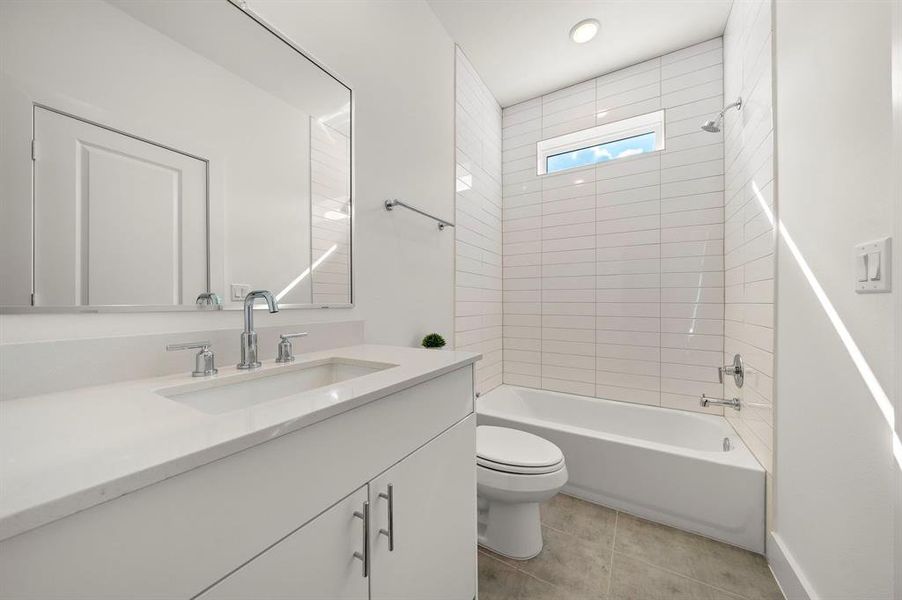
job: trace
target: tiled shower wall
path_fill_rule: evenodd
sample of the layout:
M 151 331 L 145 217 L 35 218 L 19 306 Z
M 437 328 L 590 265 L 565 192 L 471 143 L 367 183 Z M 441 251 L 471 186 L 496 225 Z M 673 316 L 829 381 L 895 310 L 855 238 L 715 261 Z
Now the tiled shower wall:
M 455 345 L 457 349 L 481 352 L 484 358 L 476 364 L 476 392 L 484 393 L 500 384 L 502 377 L 502 342 L 501 137 L 501 108 L 462 52 L 456 49 L 456 228 L 456 272 Z
M 311 190 L 311 259 L 314 266 L 311 270 L 312 300 L 313 304 L 345 304 L 351 300 L 350 264 L 350 218 L 336 220 L 326 214 L 331 213 L 349 215 L 350 183 L 350 140 L 346 134 L 311 118 L 310 156 Z
M 747 366 L 744 387 L 738 390 L 729 378 L 725 384 L 725 394 L 742 398 L 744 408 L 738 413 L 728 410 L 725 415 L 768 472 L 772 472 L 773 454 L 774 284 L 775 213 L 774 206 L 774 156 L 772 98 L 772 69 L 771 0 L 735 2 L 724 33 L 725 75 L 725 99 L 730 102 L 740 95 L 743 100 L 743 111 L 730 113 L 726 121 L 725 155 L 726 177 L 725 210 L 725 360 L 731 360 L 734 353 L 741 353 Z
M 503 195 L 504 383 L 698 411 L 700 394 L 721 395 L 716 372 L 724 351 L 724 148 L 722 135 L 700 131 L 699 124 L 716 113 L 723 105 L 723 40 L 718 38 L 503 109 Z M 536 141 L 655 110 L 665 108 L 666 150 L 548 176 L 536 176 Z

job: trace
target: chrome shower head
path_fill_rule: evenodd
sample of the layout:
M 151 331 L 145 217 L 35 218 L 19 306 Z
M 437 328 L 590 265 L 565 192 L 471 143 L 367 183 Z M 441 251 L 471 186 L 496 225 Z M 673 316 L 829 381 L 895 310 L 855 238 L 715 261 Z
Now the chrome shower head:
M 728 105 L 719 113 L 715 119 L 706 121 L 701 127 L 702 130 L 713 133 L 720 132 L 725 113 L 731 108 L 737 108 L 737 110 L 741 110 L 742 106 L 742 100 L 741 97 L 734 102 Z
M 716 120 L 709 120 L 704 123 L 701 127 L 704 131 L 716 133 L 721 131 L 720 123 L 721 119 L 719 118 Z

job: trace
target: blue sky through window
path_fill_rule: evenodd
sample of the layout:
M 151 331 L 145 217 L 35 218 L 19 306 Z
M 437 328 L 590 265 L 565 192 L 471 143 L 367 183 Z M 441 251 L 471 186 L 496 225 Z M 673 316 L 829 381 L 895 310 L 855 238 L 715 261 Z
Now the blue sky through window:
M 585 148 L 547 157 L 546 162 L 547 173 L 557 172 L 562 170 L 594 164 L 643 153 L 655 151 L 655 131 L 620 140 L 608 142 Z

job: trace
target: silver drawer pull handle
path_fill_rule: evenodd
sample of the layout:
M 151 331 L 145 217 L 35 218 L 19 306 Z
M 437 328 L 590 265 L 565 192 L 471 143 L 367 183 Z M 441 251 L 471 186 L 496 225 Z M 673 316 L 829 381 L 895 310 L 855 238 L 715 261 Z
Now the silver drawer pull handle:
M 362 552 L 354 552 L 353 557 L 362 561 L 362 577 L 368 578 L 369 564 L 369 522 L 370 518 L 369 501 L 363 502 L 363 511 L 354 511 L 354 517 L 362 519 L 363 523 L 362 546 Z
M 393 507 L 393 484 L 388 484 L 387 489 L 387 493 L 379 493 L 379 497 L 388 500 L 388 530 L 380 528 L 379 533 L 388 537 L 389 551 L 393 551 L 394 547 Z

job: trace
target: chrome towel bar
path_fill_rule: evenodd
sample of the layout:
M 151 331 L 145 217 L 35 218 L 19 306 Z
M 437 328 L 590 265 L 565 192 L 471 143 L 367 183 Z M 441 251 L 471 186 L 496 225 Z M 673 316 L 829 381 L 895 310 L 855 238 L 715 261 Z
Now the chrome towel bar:
M 417 208 L 396 199 L 386 200 L 384 205 L 387 211 L 391 211 L 396 206 L 401 206 L 433 220 L 437 222 L 439 230 L 444 230 L 445 226 L 454 227 L 454 224 L 429 214 Z

